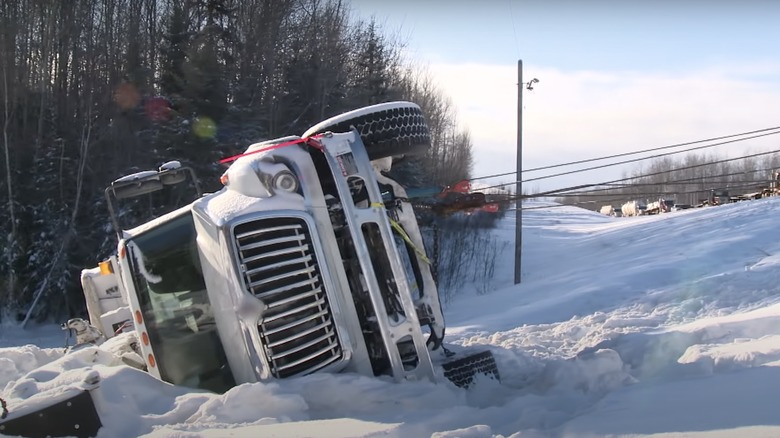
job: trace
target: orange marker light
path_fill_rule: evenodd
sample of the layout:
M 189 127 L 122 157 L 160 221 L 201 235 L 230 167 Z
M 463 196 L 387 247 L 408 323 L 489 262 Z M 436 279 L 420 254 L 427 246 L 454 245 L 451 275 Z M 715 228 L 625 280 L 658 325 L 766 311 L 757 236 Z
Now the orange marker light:
M 141 310 L 136 310 L 135 313 L 135 317 L 136 321 L 138 324 L 142 324 L 143 322 L 143 317 L 141 312 L 139 311 Z
M 147 346 L 149 345 L 150 341 L 147 332 L 142 332 L 142 336 L 141 336 L 143 344 Z
M 106 260 L 99 263 L 99 267 L 101 275 L 108 275 L 112 273 L 113 273 L 113 268 L 112 270 L 111 262 Z
M 150 353 L 148 356 L 147 361 L 148 365 L 153 368 L 156 366 L 156 361 L 153 355 Z

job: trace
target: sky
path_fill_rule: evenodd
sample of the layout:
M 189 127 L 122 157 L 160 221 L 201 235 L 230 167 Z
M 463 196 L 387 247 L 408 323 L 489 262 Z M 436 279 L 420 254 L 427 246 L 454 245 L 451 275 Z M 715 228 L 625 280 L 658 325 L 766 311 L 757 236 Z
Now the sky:
M 386 379 L 350 374 L 317 374 L 294 379 L 240 385 L 220 395 L 163 384 L 142 371 L 122 365 L 118 357 L 131 332 L 113 338 L 101 345 L 63 354 L 63 333 L 57 325 L 30 327 L 29 331 L 7 324 L 0 327 L 0 393 L 12 419 L 66 391 L 82 388 L 99 376 L 99 385 L 91 390 L 103 425 L 98 438 L 134 436 L 188 438 L 209 437 L 557 438 L 628 437 L 655 438 L 780 437 L 777 399 L 780 387 L 780 236 L 776 218 L 780 216 L 780 196 L 758 200 L 649 216 L 614 218 L 571 206 L 525 210 L 523 282 L 512 285 L 512 246 L 515 219 L 509 215 L 485 235 L 497 247 L 495 274 L 474 282 L 471 272 L 465 272 L 444 311 L 447 322 L 447 344 L 454 351 L 491 351 L 496 359 L 502 382 L 480 379 L 468 390 L 458 389 L 445 380 L 396 383 Z M 531 200 L 527 207 L 550 205 Z
M 523 83 L 538 78 L 533 90 L 523 92 L 523 169 L 527 169 L 779 126 L 780 97 L 780 25 L 780 3 L 770 0 L 727 1 L 723 0 L 637 1 L 515 0 L 455 1 L 431 0 L 351 0 L 355 17 L 374 17 L 388 33 L 406 42 L 406 59 L 428 72 L 458 110 L 459 122 L 471 132 L 475 148 L 474 177 L 516 171 L 517 129 L 517 60 L 523 60 Z M 582 173 L 569 177 L 530 182 L 523 187 L 534 190 L 560 188 L 568 184 L 607 181 L 637 168 L 636 164 Z M 780 149 L 778 135 L 707 149 L 723 157 Z M 525 174 L 523 179 L 545 175 L 538 172 Z

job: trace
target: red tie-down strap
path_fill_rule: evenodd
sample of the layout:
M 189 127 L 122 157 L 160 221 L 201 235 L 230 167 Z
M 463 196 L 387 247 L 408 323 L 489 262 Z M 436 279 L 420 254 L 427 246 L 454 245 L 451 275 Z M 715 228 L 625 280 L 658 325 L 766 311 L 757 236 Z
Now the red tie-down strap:
M 304 143 L 321 151 L 325 151 L 322 145 L 318 140 L 324 134 L 318 134 L 313 136 L 312 136 L 272 145 L 249 152 L 244 153 L 221 159 L 218 163 L 223 164 L 232 162 L 242 157 L 267 151 L 289 146 L 296 144 Z

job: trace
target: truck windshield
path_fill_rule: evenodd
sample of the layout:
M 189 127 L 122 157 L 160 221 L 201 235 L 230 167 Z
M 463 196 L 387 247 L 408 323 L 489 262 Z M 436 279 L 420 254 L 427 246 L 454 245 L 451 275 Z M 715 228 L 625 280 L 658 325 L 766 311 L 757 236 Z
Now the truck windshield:
M 151 344 L 162 379 L 174 384 L 222 392 L 235 385 L 217 330 L 214 317 L 204 281 L 196 243 L 196 234 L 191 214 L 185 214 L 133 238 L 128 246 L 132 256 L 130 260 L 133 274 L 133 280 Z

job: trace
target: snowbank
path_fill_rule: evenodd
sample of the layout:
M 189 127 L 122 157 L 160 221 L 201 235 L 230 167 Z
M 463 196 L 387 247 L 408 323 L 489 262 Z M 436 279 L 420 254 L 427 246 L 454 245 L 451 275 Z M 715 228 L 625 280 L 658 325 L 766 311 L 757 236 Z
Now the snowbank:
M 102 436 L 168 436 L 181 437 L 252 436 L 447 437 L 648 436 L 780 436 L 780 421 L 774 401 L 780 390 L 780 230 L 774 218 L 780 217 L 780 199 L 774 198 L 640 218 L 613 218 L 571 207 L 529 210 L 524 213 L 523 283 L 512 287 L 512 259 L 501 261 L 494 283 L 497 289 L 485 295 L 462 294 L 446 308 L 448 341 L 461 346 L 481 346 L 492 350 L 498 361 L 503 383 L 481 380 L 469 391 L 431 382 L 397 383 L 354 375 L 315 375 L 287 381 L 241 385 L 219 396 L 164 384 L 135 369 L 120 365 L 115 354 L 87 349 L 65 357 L 52 339 L 63 336 L 53 327 L 50 339 L 18 332 L 12 337 L 0 334 L 0 380 L 1 395 L 12 409 L 65 385 L 78 385 L 95 372 L 101 377 L 97 393 L 104 407 Z M 494 231 L 495 238 L 512 243 L 514 218 L 510 216 Z

